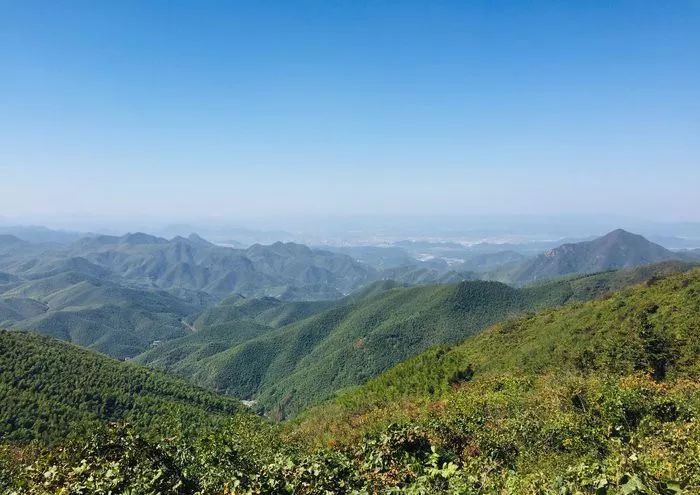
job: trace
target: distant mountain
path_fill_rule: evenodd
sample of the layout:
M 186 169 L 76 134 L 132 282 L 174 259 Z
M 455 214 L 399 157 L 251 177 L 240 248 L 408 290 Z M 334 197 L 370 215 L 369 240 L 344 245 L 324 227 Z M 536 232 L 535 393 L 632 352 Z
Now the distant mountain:
M 168 290 L 184 289 L 202 291 L 216 297 L 222 297 L 234 293 L 255 297 L 270 296 L 292 299 L 320 299 L 337 298 L 374 278 L 374 271 L 345 255 L 312 249 L 300 244 L 278 242 L 267 246 L 256 244 L 246 249 L 236 249 L 214 245 L 198 236 L 176 237 L 171 240 L 138 233 L 117 237 L 104 236 L 83 240 L 72 247 L 72 251 L 94 263 L 108 269 L 131 283 Z
M 205 238 L 219 245 L 226 245 L 237 248 L 244 248 L 256 243 L 269 244 L 279 241 L 287 242 L 292 241 L 298 241 L 297 236 L 289 232 L 278 230 L 261 230 L 237 227 L 214 226 L 185 224 L 174 224 L 158 230 L 156 234 L 170 238 L 176 236 L 186 236 L 192 232 L 196 232 Z
M 643 265 L 671 259 L 683 259 L 683 255 L 673 252 L 638 235 L 619 229 L 594 240 L 561 245 L 529 260 L 498 270 L 493 278 L 519 285 L 537 281 L 549 280 L 566 275 L 599 272 Z
M 24 441 L 34 439 L 49 441 L 61 438 L 85 428 L 91 428 L 108 421 L 125 420 L 144 428 L 156 428 L 159 421 L 177 411 L 197 421 L 204 422 L 225 418 L 244 409 L 237 400 L 222 397 L 191 385 L 182 380 L 130 364 L 123 363 L 54 339 L 22 332 L 0 332 L 0 439 Z
M 236 293 L 251 297 L 271 296 L 285 299 L 318 300 L 338 298 L 377 278 L 377 271 L 343 254 L 310 248 L 300 244 L 276 242 L 270 245 L 255 244 L 243 250 L 214 245 L 195 234 L 167 239 L 143 233 L 131 233 L 121 236 L 100 235 L 84 237 L 69 245 L 28 244 L 13 235 L 0 236 L 0 252 L 5 254 L 0 260 L 0 270 L 23 278 L 45 276 L 68 270 L 85 273 L 89 271 L 92 276 L 142 288 L 168 290 L 179 296 L 190 297 L 192 292 L 203 292 L 214 298 L 220 298 Z
M 19 238 L 27 242 L 38 244 L 39 243 L 47 243 L 68 244 L 74 242 L 84 235 L 82 233 L 60 230 L 54 230 L 39 226 L 0 226 L 0 235 L 11 235 Z
M 143 233 L 131 233 L 121 236 L 88 236 L 68 245 L 29 243 L 11 235 L 0 235 L 0 322 L 5 328 L 32 330 L 94 349 L 120 359 L 131 358 L 162 342 L 185 336 L 192 331 L 185 322 L 193 314 L 215 304 L 217 300 L 233 295 L 245 299 L 276 297 L 277 306 L 283 306 L 282 300 L 335 300 L 376 278 L 376 271 L 345 255 L 312 249 L 298 244 L 280 242 L 267 246 L 256 244 L 244 250 L 216 246 L 195 234 L 170 240 Z M 270 309 L 268 318 L 258 316 L 266 323 L 290 323 L 297 316 L 309 316 L 308 309 L 315 306 L 300 303 L 297 309 Z
M 27 244 L 26 242 L 15 236 L 8 234 L 0 234 L 0 249 L 12 249 Z

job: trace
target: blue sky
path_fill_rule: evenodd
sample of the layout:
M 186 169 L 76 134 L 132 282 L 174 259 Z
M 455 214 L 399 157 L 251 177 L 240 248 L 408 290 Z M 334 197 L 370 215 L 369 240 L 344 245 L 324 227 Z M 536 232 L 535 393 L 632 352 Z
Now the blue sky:
M 539 2 L 361 1 L 150 2 L 0 1 L 0 216 L 38 221 L 71 218 L 193 220 L 367 214 L 619 214 L 661 220 L 700 220 L 700 1 Z

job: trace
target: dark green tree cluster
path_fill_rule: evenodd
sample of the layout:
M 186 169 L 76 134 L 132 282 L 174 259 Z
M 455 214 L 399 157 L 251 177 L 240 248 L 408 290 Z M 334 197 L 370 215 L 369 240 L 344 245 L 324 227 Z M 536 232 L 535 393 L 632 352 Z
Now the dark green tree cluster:
M 239 402 L 193 386 L 182 380 L 138 366 L 120 362 L 54 339 L 23 332 L 0 331 L 0 437 L 13 440 L 39 439 L 49 441 L 63 438 L 69 433 L 91 428 L 106 421 L 126 420 L 146 428 L 156 427 L 161 417 L 171 414 L 175 411 L 194 420 L 205 422 L 235 414 L 242 409 Z

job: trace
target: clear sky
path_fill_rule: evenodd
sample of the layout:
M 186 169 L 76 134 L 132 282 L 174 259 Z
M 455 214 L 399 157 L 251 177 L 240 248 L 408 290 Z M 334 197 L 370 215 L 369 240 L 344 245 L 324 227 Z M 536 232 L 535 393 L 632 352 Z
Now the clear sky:
M 52 1 L 0 0 L 0 216 L 35 219 L 80 216 L 176 220 L 249 218 L 282 215 L 365 214 L 481 214 L 614 213 L 661 220 L 700 220 L 700 1 L 648 1 L 331 1 Z

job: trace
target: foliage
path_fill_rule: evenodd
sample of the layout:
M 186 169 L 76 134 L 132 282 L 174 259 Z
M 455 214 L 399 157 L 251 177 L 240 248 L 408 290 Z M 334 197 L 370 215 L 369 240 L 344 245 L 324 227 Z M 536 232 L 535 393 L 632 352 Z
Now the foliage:
M 474 374 L 470 384 L 495 374 L 517 370 L 524 374 L 575 372 L 579 373 L 602 372 L 622 375 L 643 371 L 659 378 L 682 378 L 700 375 L 700 364 L 697 358 L 700 353 L 700 269 L 682 275 L 676 275 L 660 280 L 651 280 L 643 286 L 625 290 L 589 303 L 573 303 L 558 309 L 546 310 L 504 322 L 453 347 L 437 347 L 402 363 L 357 389 L 341 394 L 335 399 L 305 414 L 318 431 L 333 431 L 366 414 L 378 416 L 377 409 L 405 415 L 404 401 L 425 402 L 439 399 L 443 394 L 453 392 L 448 379 L 456 372 L 472 366 Z M 317 427 L 319 418 L 328 418 L 329 423 L 322 428 Z
M 205 424 L 236 413 L 242 409 L 238 401 L 220 396 L 159 372 L 117 361 L 50 338 L 22 332 L 0 331 L 0 437 L 19 441 L 38 439 L 48 442 L 63 438 L 69 433 L 90 430 L 105 421 L 128 420 L 146 430 L 158 430 L 162 418 L 176 413 L 192 421 Z
M 127 288 L 106 279 L 75 271 L 67 271 L 45 276 L 37 276 L 18 284 L 6 291 L 0 288 L 0 321 L 5 320 L 4 327 L 30 330 L 95 349 L 121 359 L 132 357 L 148 348 L 154 341 L 176 338 L 187 334 L 181 321 L 185 316 L 194 312 L 197 308 L 164 291 Z M 76 268 L 71 264 L 66 268 Z
M 21 493 L 44 494 L 53 493 L 260 493 L 476 493 L 537 494 L 541 493 L 654 494 L 692 493 L 700 487 L 700 431 L 695 420 L 700 406 L 700 395 L 697 382 L 679 382 L 672 385 L 659 384 L 643 374 L 619 379 L 571 376 L 563 378 L 550 375 L 526 379 L 510 375 L 501 375 L 468 391 L 460 390 L 421 417 L 402 424 L 394 424 L 352 443 L 314 450 L 280 440 L 274 428 L 235 422 L 215 430 L 197 431 L 155 443 L 119 427 L 59 449 L 34 452 L 36 460 L 29 460 L 7 486 Z
M 395 365 L 436 345 L 455 344 L 493 324 L 525 312 L 598 297 L 625 286 L 646 280 L 656 275 L 686 270 L 692 265 L 669 262 L 646 267 L 579 277 L 518 289 L 497 282 L 467 281 L 458 284 L 414 287 L 397 287 L 393 284 L 369 287 L 361 293 L 349 297 L 337 306 L 275 330 L 264 327 L 251 327 L 252 323 L 238 319 L 242 310 L 251 306 L 250 302 L 233 302 L 222 306 L 221 312 L 205 312 L 199 333 L 172 341 L 139 357 L 137 361 L 178 373 L 203 386 L 238 397 L 255 399 L 261 412 L 278 419 L 287 418 L 343 389 L 361 384 Z M 235 318 L 227 323 L 220 319 L 225 313 L 224 308 Z M 262 314 L 268 314 L 269 306 L 278 306 L 267 300 Z
M 121 425 L 53 447 L 6 445 L 0 452 L 0 488 L 9 493 L 46 495 L 50 493 L 351 494 L 390 493 L 427 494 L 527 494 L 665 495 L 700 492 L 700 369 L 697 359 L 700 343 L 700 270 L 647 283 L 600 300 L 524 316 L 499 325 L 452 348 L 436 348 L 392 369 L 371 382 L 305 414 L 300 420 L 279 427 L 242 413 L 227 421 L 202 425 L 182 417 L 162 420 L 167 436 L 141 436 L 135 429 Z

